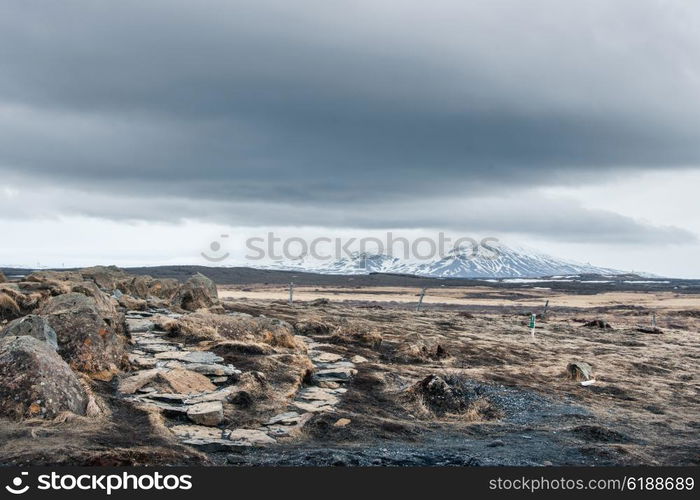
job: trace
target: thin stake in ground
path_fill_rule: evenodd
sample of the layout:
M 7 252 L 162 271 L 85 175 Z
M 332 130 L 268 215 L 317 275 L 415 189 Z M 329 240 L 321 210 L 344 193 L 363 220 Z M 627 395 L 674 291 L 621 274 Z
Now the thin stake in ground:
M 423 288 L 422 288 L 418 304 L 417 303 L 416 311 L 419 311 L 421 307 L 423 301 L 427 288 L 427 287 Z

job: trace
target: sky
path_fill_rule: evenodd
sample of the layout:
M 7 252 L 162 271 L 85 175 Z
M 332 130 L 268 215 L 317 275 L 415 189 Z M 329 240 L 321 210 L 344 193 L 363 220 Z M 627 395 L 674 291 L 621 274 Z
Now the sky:
M 201 255 L 215 240 L 231 252 L 231 264 L 244 260 L 245 238 L 272 232 L 298 237 L 379 235 L 391 231 L 416 237 L 441 231 L 474 238 L 495 237 L 568 259 L 668 276 L 700 278 L 700 32 L 700 3 L 683 1 L 641 0 L 571 1 L 438 0 L 433 2 L 370 0 L 229 1 L 7 1 L 0 6 L 0 265 L 37 266 L 204 264 Z

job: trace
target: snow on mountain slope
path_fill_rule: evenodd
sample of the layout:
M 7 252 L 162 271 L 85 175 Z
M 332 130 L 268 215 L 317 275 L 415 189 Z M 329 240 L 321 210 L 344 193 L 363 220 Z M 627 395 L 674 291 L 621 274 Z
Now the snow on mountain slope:
M 406 261 L 392 256 L 379 254 L 359 253 L 330 262 L 314 262 L 301 260 L 290 262 L 280 262 L 266 268 L 346 275 L 376 273 L 392 273 L 445 278 L 510 278 L 589 274 L 616 275 L 626 273 L 623 271 L 574 262 L 553 257 L 534 250 L 520 247 L 509 247 L 501 244 L 497 246 L 498 251 L 494 252 L 480 247 L 475 256 L 472 252 L 454 252 L 447 256 L 430 260 Z

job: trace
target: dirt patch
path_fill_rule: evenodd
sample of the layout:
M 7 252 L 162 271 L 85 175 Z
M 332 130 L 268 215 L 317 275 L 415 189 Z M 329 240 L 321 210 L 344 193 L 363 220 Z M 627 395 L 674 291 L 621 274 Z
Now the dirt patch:
M 629 437 L 617 431 L 596 425 L 581 425 L 571 430 L 571 433 L 578 438 L 587 442 L 604 443 L 627 443 L 631 441 Z

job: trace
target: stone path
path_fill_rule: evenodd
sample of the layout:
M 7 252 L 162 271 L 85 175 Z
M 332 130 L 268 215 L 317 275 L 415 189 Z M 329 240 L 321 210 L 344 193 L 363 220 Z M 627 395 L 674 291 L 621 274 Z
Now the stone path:
M 306 343 L 315 371 L 311 384 L 300 389 L 284 412 L 274 416 L 258 428 L 221 429 L 223 418 L 223 402 L 236 390 L 235 384 L 242 372 L 231 365 L 223 364 L 224 359 L 211 352 L 195 350 L 167 338 L 166 332 L 158 330 L 150 318 L 157 313 L 174 318 L 179 316 L 166 310 L 129 311 L 126 316 L 133 343 L 128 356 L 136 370 L 121 379 L 118 389 L 122 396 L 137 405 L 158 409 L 166 417 L 169 428 L 183 443 L 207 451 L 220 451 L 239 446 L 260 446 L 274 444 L 278 440 L 299 435 L 303 427 L 314 414 L 322 412 L 333 412 L 347 389 L 343 387 L 357 373 L 356 364 L 367 361 L 358 355 L 349 360 L 323 349 L 331 345 L 318 343 L 309 337 L 297 336 Z

